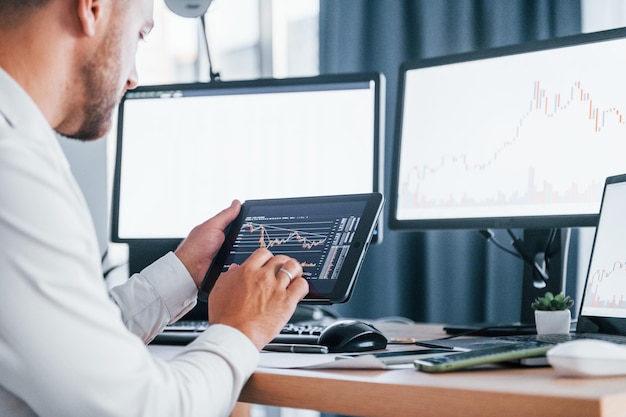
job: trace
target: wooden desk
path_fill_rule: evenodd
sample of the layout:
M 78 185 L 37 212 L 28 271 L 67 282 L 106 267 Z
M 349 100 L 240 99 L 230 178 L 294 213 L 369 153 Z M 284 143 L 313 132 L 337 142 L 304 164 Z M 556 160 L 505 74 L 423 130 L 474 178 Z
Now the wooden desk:
M 434 417 L 458 416 L 471 417 L 502 416 L 565 417 L 626 416 L 626 377 L 583 379 L 560 378 L 551 368 L 535 368 L 515 369 L 499 367 L 491 367 L 444 374 L 428 374 L 409 369 L 381 371 L 295 370 L 259 368 L 245 386 L 240 397 L 240 402 L 295 408 L 309 409 L 332 413 L 368 417 L 411 417 L 415 416 Z M 443 336 L 441 326 L 425 325 L 396 325 L 392 326 L 379 326 L 388 337 L 412 336 L 421 341 Z

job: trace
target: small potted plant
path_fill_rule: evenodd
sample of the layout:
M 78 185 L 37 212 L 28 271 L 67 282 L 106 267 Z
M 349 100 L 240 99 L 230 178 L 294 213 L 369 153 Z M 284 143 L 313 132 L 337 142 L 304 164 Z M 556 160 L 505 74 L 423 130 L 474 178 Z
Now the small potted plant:
M 546 292 L 544 296 L 536 298 L 531 305 L 535 312 L 535 322 L 537 330 L 537 334 L 548 334 L 569 333 L 570 330 L 571 316 L 570 308 L 575 304 L 572 298 L 562 293 L 555 295 L 550 292 Z

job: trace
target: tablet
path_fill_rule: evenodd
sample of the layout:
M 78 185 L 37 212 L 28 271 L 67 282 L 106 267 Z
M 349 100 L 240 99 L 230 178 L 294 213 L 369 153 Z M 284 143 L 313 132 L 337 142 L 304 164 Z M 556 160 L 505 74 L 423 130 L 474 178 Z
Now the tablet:
M 208 270 L 200 289 L 200 298 L 206 298 L 220 274 L 228 269 L 230 264 L 241 264 L 258 248 L 265 247 L 275 254 L 283 254 L 297 259 L 302 266 L 304 278 L 308 281 L 310 290 L 302 303 L 329 304 L 346 302 L 350 297 L 383 205 L 383 196 L 379 193 L 276 199 L 250 200 L 243 203 L 239 216 L 229 225 L 224 243 Z

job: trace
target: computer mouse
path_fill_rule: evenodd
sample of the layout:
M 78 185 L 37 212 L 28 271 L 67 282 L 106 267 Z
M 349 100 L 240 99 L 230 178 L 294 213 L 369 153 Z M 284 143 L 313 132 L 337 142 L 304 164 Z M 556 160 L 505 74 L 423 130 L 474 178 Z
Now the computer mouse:
M 603 376 L 626 375 L 626 346 L 607 341 L 591 339 L 581 339 L 572 341 L 561 343 L 550 349 L 546 354 L 548 362 L 556 371 L 559 375 L 566 376 Z
M 317 343 L 328 347 L 330 353 L 353 352 L 358 352 L 382 349 L 386 348 L 388 342 L 386 337 L 377 329 L 372 324 L 357 320 L 342 320 L 330 324 L 322 330 Z

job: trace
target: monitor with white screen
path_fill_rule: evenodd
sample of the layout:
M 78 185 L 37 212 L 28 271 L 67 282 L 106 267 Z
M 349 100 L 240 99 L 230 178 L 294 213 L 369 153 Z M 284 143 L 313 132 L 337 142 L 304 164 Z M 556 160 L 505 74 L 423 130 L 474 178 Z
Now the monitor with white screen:
M 270 79 L 153 86 L 143 86 L 126 93 L 119 107 L 117 149 L 112 208 L 112 240 L 132 244 L 167 242 L 174 243 L 185 237 L 193 227 L 228 206 L 233 199 L 241 200 L 360 193 L 381 191 L 383 88 L 383 77 L 376 73 L 366 73 L 283 79 Z
M 401 69 L 392 186 L 390 193 L 390 228 L 401 230 L 518 228 L 538 232 L 572 227 L 595 226 L 604 182 L 607 177 L 626 171 L 622 153 L 626 129 L 626 29 L 577 35 L 500 48 L 428 59 L 404 64 Z M 558 271 L 550 277 L 555 281 L 562 279 Z

